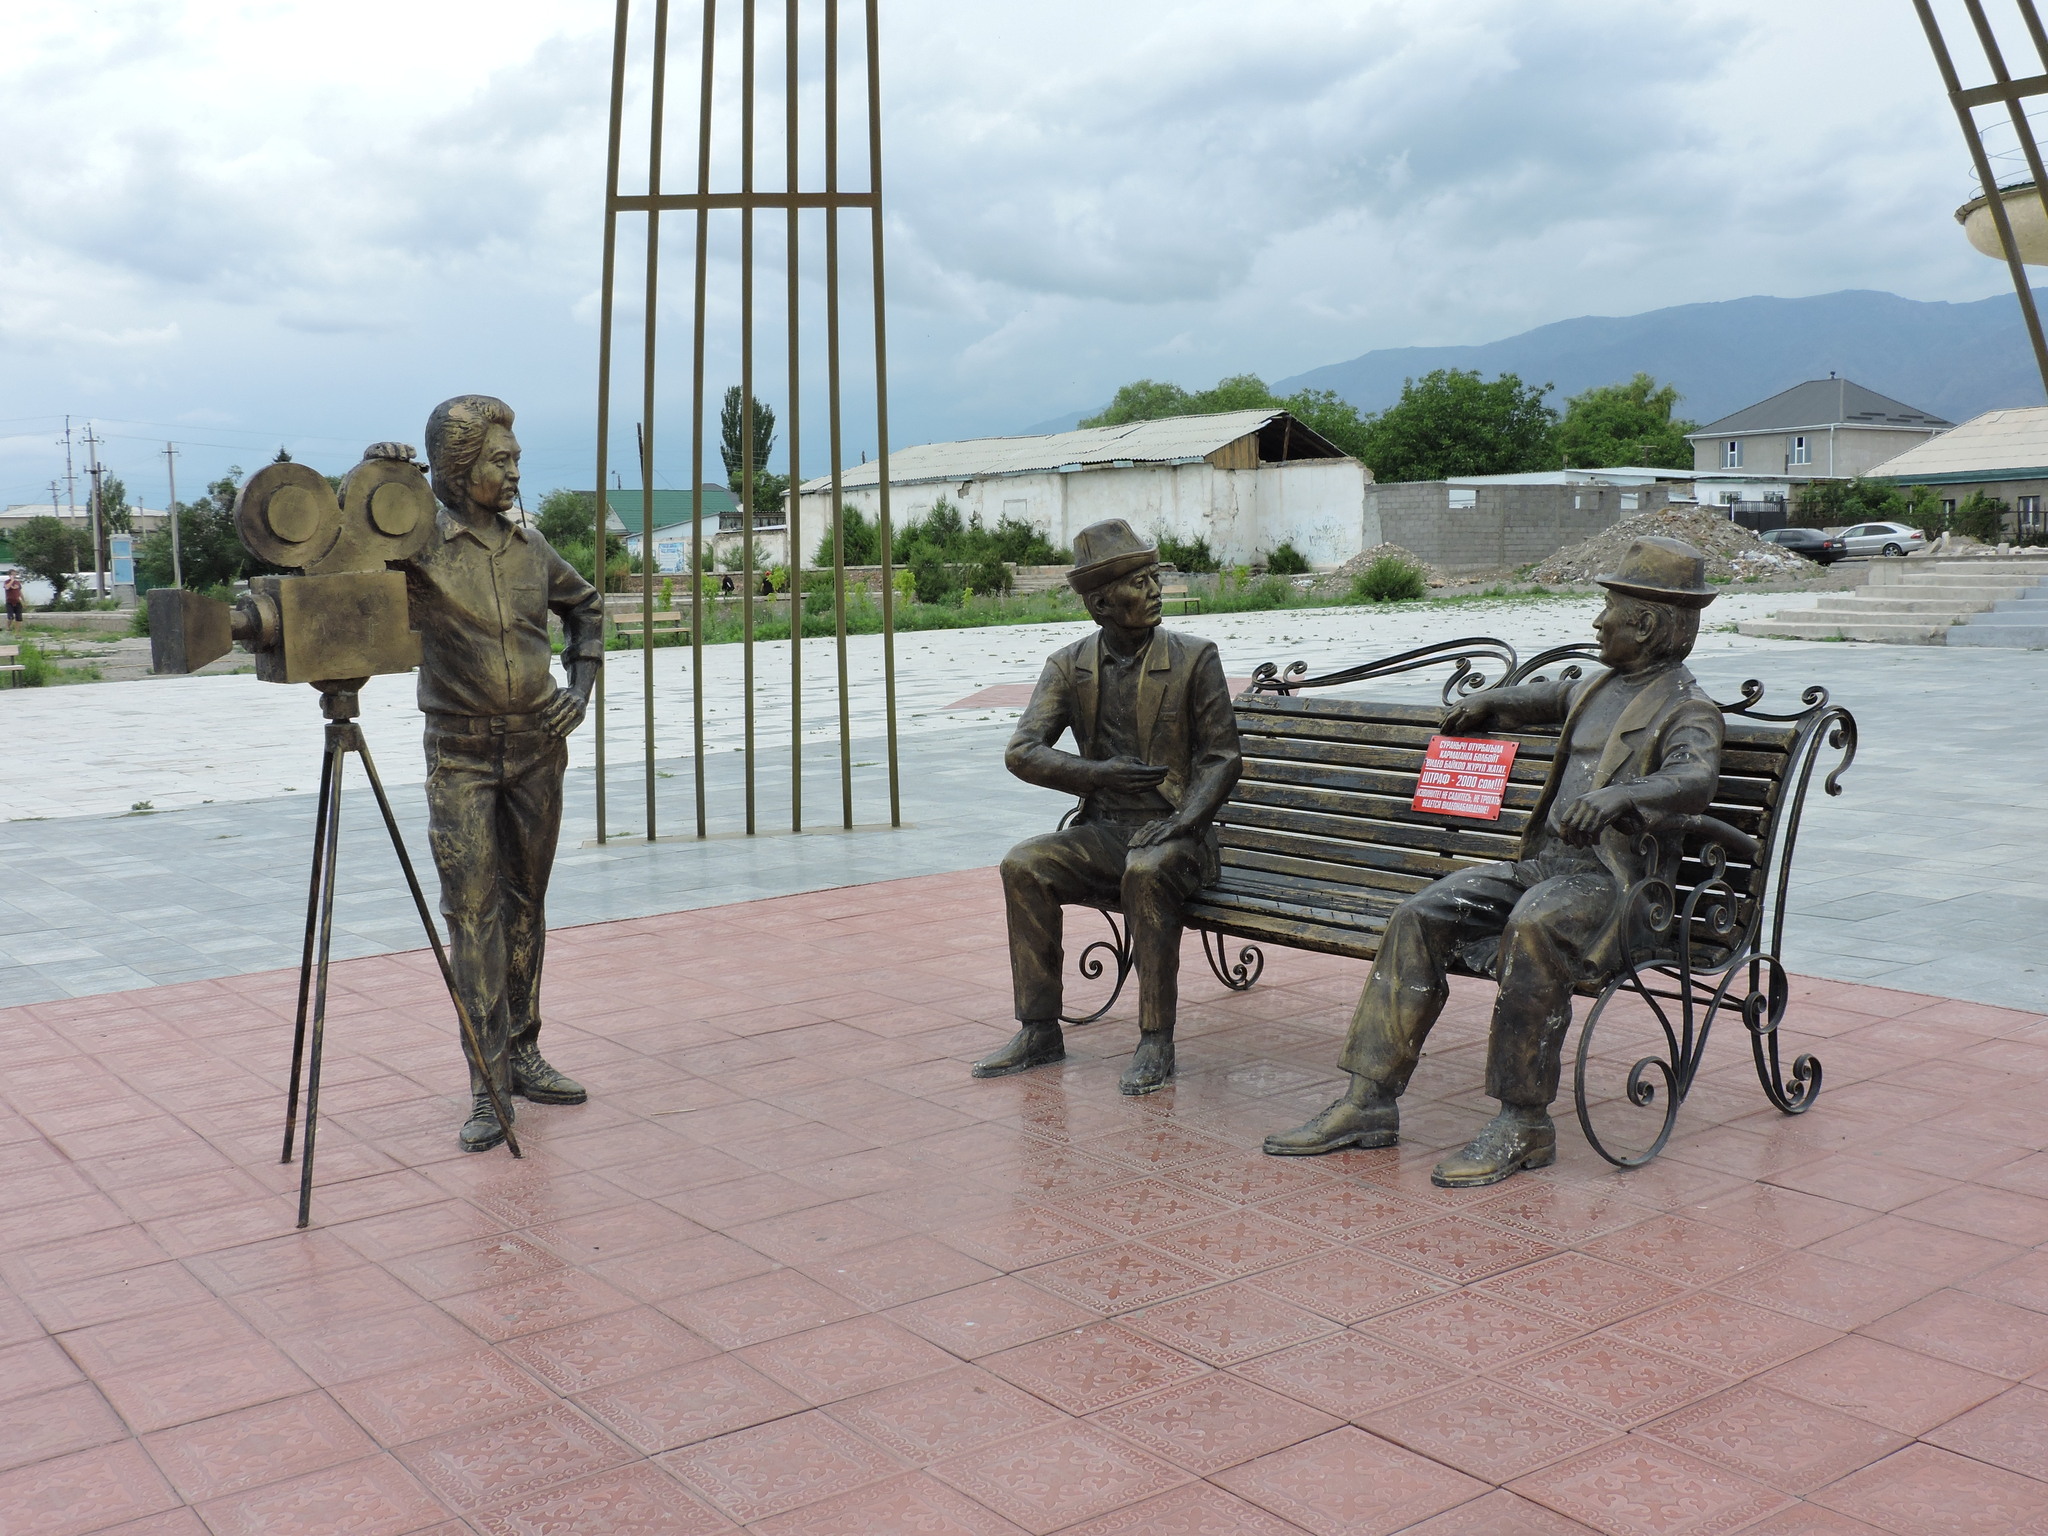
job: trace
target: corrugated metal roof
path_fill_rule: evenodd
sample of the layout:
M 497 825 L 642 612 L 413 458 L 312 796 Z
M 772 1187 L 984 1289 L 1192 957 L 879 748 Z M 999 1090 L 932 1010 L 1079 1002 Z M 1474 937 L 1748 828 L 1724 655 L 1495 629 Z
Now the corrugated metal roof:
M 1697 430 L 1690 438 L 1747 432 L 1792 430 L 1833 426 L 1944 429 L 1954 424 L 1844 379 L 1809 380 Z
M 2048 467 L 2048 406 L 1997 410 L 1982 414 L 1870 470 L 1869 476 L 1903 479 L 1935 475 L 1961 475 L 1983 472 Z
M 1165 464 L 1197 460 L 1287 414 L 1277 408 L 1177 417 L 1044 435 L 984 438 L 906 447 L 892 451 L 891 481 L 894 485 L 963 480 L 1058 470 L 1071 466 L 1087 468 L 1145 464 Z M 876 486 L 880 467 L 873 461 L 842 469 L 841 485 L 848 489 Z M 806 494 L 830 489 L 830 475 L 807 480 L 800 489 Z

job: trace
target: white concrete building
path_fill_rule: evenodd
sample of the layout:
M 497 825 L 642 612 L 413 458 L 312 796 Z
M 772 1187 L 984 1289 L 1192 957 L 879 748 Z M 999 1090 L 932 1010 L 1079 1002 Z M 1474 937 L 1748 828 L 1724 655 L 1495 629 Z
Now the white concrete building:
M 1695 470 L 1791 477 L 1803 481 L 1847 478 L 1871 474 L 1878 465 L 1953 427 L 1953 423 L 1833 375 L 1825 380 L 1809 380 L 1686 435 L 1695 453 Z
M 1121 516 L 1143 534 L 1204 539 L 1223 563 L 1251 563 L 1287 542 L 1317 566 L 1337 564 L 1364 549 L 1364 501 L 1370 470 L 1283 411 L 1258 410 L 1157 420 L 1047 435 L 969 440 L 900 448 L 891 455 L 891 512 L 898 525 L 923 516 L 942 498 L 990 528 L 1005 517 L 1029 522 L 1057 546 L 1071 546 L 1074 533 L 1094 522 Z M 843 500 L 871 520 L 878 511 L 879 466 L 873 462 L 842 469 Z M 799 488 L 805 528 L 829 526 L 831 481 L 828 475 L 807 481 Z

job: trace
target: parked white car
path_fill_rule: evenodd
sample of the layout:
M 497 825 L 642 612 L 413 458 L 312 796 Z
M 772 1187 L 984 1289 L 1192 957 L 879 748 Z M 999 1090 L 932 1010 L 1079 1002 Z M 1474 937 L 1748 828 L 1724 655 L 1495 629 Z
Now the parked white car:
M 1926 544 L 1925 536 L 1919 529 L 1895 522 L 1872 522 L 1847 528 L 1839 535 L 1851 555 L 1901 556 L 1922 550 Z

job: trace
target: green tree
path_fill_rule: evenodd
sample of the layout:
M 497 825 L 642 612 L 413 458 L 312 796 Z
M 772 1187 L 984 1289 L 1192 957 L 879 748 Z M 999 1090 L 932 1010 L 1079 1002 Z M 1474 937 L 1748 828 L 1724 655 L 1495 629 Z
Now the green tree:
M 755 397 L 752 404 L 752 463 L 756 515 L 781 509 L 788 486 L 788 477 L 770 472 L 766 467 L 774 447 L 776 416 L 773 408 Z M 726 390 L 720 413 L 721 454 L 729 488 L 736 496 L 742 493 L 749 461 L 743 441 L 746 425 L 744 410 L 745 398 L 739 385 Z
M 1695 456 L 1684 434 L 1698 429 L 1696 424 L 1672 415 L 1680 396 L 1674 385 L 1659 385 L 1648 373 L 1638 372 L 1628 383 L 1599 386 L 1569 398 L 1557 434 L 1557 444 L 1567 467 L 1595 468 L 1633 466 L 1691 469 Z
M 591 492 L 557 488 L 543 495 L 536 512 L 535 525 L 550 544 L 558 547 L 565 542 L 579 540 L 587 546 L 594 536 L 594 498 Z
M 1284 409 L 1346 453 L 1362 459 L 1367 421 L 1357 409 L 1332 391 L 1303 390 L 1287 397 L 1276 396 L 1258 375 L 1244 374 L 1223 378 L 1212 389 L 1191 392 L 1176 384 L 1143 379 L 1122 386 L 1107 409 L 1078 423 L 1082 427 L 1109 426 L 1171 417 L 1255 409 Z
M 880 563 L 879 529 L 855 507 L 842 505 L 841 526 L 845 565 L 850 566 L 872 566 Z M 813 566 L 828 569 L 833 565 L 834 543 L 831 528 L 827 523 L 814 553 Z
M 87 551 L 89 539 L 56 517 L 46 515 L 29 519 L 14 534 L 11 540 L 15 561 L 32 576 L 50 582 L 54 597 L 60 597 Z
M 1953 531 L 1988 544 L 1996 543 L 2005 538 L 2004 520 L 2011 510 L 2006 502 L 1979 491 L 1973 492 L 1958 505 L 1950 519 L 1950 525 Z
M 200 590 L 228 586 L 250 575 L 278 570 L 253 556 L 242 546 L 233 517 L 242 471 L 238 465 L 209 485 L 201 499 L 177 506 L 181 562 L 186 586 Z M 169 528 L 160 528 L 139 539 L 136 552 L 138 586 L 168 586 L 173 583 Z
M 1891 481 L 1856 479 L 1845 480 L 1816 480 L 1795 489 L 1792 514 L 1800 524 L 1820 528 L 1841 527 L 1872 520 L 1911 522 L 1909 501 Z M 1937 501 L 1934 511 L 1940 513 Z
M 1366 421 L 1363 457 L 1379 482 L 1445 479 L 1452 476 L 1525 472 L 1555 467 L 1557 413 L 1543 402 L 1550 385 L 1530 386 L 1509 372 L 1488 383 L 1476 372 L 1441 370 L 1405 382 L 1399 402 Z

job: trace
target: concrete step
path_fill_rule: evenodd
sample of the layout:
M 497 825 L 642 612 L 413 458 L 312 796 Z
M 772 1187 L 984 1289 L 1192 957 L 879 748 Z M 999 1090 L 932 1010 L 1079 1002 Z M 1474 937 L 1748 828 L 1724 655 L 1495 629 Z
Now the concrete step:
M 2009 615 L 1979 615 L 1975 621 L 1951 628 L 1947 642 L 1951 645 L 1983 648 L 2048 649 L 2048 619 L 2013 614 Z M 2013 622 L 1985 622 L 1994 619 L 2009 619 Z
M 1994 569 L 1964 572 L 1892 572 L 1881 569 L 1870 573 L 1865 585 L 1873 590 L 1897 590 L 1905 588 L 1948 590 L 1973 590 L 1985 587 L 2023 587 L 2036 584 L 2048 578 L 2048 569 L 2017 569 L 2001 566 Z
M 1807 609 L 1794 618 L 1743 621 L 1737 625 L 1738 633 L 1751 636 L 1828 641 L 1847 640 L 1896 644 L 1941 645 L 1953 631 L 1947 623 L 1870 622 L 1853 619 L 1847 622 L 1818 620 Z
M 1913 615 L 1943 615 L 1953 617 L 1992 610 L 2000 599 L 1988 596 L 1954 594 L 1945 596 L 1890 595 L 1865 589 L 1856 589 L 1848 594 L 1820 596 L 1814 611 L 1836 615 L 1895 616 L 1903 619 Z

